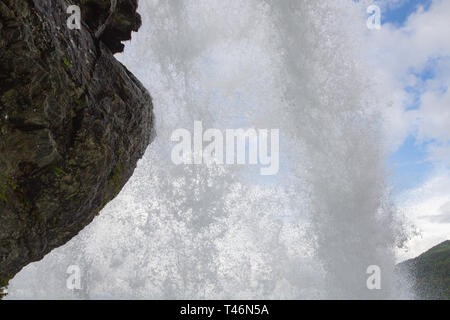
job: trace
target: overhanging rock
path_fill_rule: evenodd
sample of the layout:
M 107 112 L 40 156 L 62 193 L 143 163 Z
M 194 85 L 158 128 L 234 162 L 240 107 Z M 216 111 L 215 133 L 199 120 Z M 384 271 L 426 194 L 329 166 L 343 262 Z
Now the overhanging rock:
M 130 39 L 132 31 L 136 31 L 142 22 L 136 12 L 137 0 L 119 0 L 111 2 L 104 0 L 0 0 L 0 287 L 4 285 L 28 263 L 42 259 L 51 250 L 67 242 L 88 224 L 109 201 L 115 197 L 132 174 L 138 161 L 143 155 L 153 136 L 153 120 L 151 96 L 137 79 L 120 63 L 114 58 L 113 53 L 124 49 L 120 41 Z M 68 5 L 79 5 L 81 9 L 81 30 L 71 30 L 67 27 Z

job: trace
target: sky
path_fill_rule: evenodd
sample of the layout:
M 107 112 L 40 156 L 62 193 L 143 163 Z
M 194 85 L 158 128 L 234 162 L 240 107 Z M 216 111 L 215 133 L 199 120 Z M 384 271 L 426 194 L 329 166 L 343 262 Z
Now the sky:
M 416 256 L 443 241 L 449 239 L 450 223 L 450 93 L 448 89 L 450 82 L 450 0 L 380 0 L 374 2 L 381 7 L 381 29 L 371 33 L 370 38 L 374 68 L 374 75 L 393 96 L 392 104 L 383 110 L 385 141 L 388 153 L 389 180 L 396 206 L 410 228 L 420 234 L 407 241 L 407 248 L 398 251 L 398 259 L 402 260 Z

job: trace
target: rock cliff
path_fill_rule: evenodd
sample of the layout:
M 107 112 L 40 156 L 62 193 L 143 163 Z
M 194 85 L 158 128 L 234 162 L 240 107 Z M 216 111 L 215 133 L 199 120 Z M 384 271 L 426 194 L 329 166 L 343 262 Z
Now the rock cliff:
M 123 50 L 122 40 L 130 40 L 132 31 L 137 31 L 141 23 L 140 17 L 136 12 L 138 0 L 0 0 L 0 287 L 7 285 L 8 281 L 27 264 L 41 259 L 53 249 L 64 244 L 90 223 L 103 207 L 116 196 L 130 177 L 153 136 L 153 118 L 151 97 L 142 85 L 112 54 Z M 77 4 L 81 10 L 81 29 L 69 29 L 67 7 Z

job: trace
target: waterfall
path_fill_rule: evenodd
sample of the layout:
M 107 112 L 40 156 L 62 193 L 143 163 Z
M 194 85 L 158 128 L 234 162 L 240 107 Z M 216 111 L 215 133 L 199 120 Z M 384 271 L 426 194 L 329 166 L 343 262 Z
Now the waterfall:
M 140 162 L 133 176 L 116 199 L 107 205 L 93 223 L 63 247 L 56 249 L 41 261 L 27 266 L 11 283 L 8 298 L 29 298 L 246 299 L 394 298 L 393 276 L 395 236 L 392 212 L 385 186 L 384 152 L 381 148 L 377 98 L 364 58 L 363 36 L 367 31 L 362 4 L 351 1 L 198 0 L 140 1 L 139 11 L 143 18 L 143 26 L 118 58 L 148 89 L 153 96 L 157 136 Z M 171 133 L 178 128 L 192 129 L 195 121 L 202 121 L 204 129 L 259 128 L 280 130 L 280 169 L 277 175 L 263 176 L 251 165 L 176 165 L 171 162 Z M 372 265 L 379 266 L 381 271 L 381 290 L 368 290 L 366 269 Z M 72 265 L 79 266 L 81 273 L 81 290 L 67 290 L 67 268 Z

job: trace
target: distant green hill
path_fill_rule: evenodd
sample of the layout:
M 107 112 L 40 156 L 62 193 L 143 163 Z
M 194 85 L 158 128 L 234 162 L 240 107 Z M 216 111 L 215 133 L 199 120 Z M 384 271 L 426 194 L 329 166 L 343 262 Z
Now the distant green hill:
M 409 272 L 412 282 L 412 286 L 418 298 L 423 299 L 443 299 L 450 300 L 450 240 L 447 240 L 425 252 L 416 258 L 405 261 L 397 265 L 398 270 L 402 272 Z

